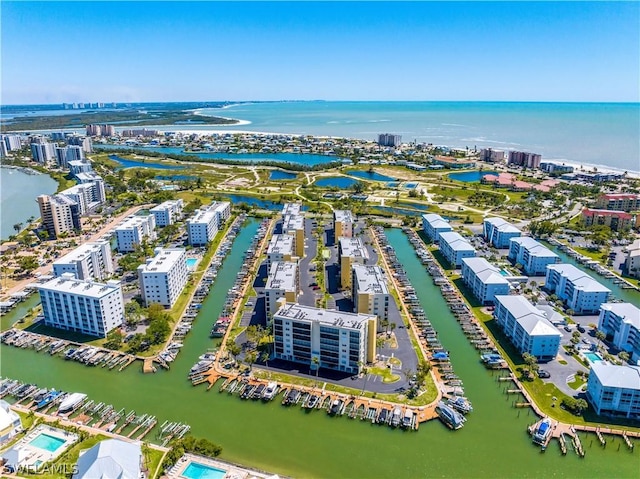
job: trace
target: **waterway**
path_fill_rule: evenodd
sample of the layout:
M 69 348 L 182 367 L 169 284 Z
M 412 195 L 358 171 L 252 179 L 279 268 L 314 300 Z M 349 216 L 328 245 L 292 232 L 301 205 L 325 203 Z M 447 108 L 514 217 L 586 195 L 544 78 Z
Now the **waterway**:
M 346 174 L 360 178 L 373 181 L 393 182 L 397 179 L 389 176 L 383 175 L 374 171 L 354 170 L 347 170 Z
M 36 199 L 37 195 L 55 193 L 57 186 L 57 182 L 47 175 L 43 174 L 31 175 L 12 168 L 0 168 L 0 209 L 1 213 L 0 230 L 0 238 L 4 240 L 16 233 L 13 224 L 22 223 L 25 227 L 29 217 L 39 218 L 40 214 Z
M 496 175 L 499 173 L 495 171 L 467 171 L 469 172 L 450 173 L 448 176 L 450 179 L 463 182 L 478 182 L 484 175 L 491 174 Z
M 342 177 L 331 177 L 323 178 L 318 180 L 313 183 L 316 186 L 324 188 L 337 188 L 344 189 L 349 188 L 356 184 L 358 181 L 352 178 L 346 177 L 340 176 Z
M 195 159 L 215 162 L 215 160 L 230 160 L 249 163 L 271 162 L 290 163 L 312 166 L 338 161 L 341 159 L 335 156 L 313 154 L 291 153 L 235 153 L 213 152 L 194 152 L 186 151 L 182 148 L 174 147 L 142 147 L 119 145 L 103 144 L 105 145 L 96 145 L 96 150 L 129 150 L 134 149 L 138 153 L 143 155 L 145 151 L 165 154 L 184 155 L 193 156 Z
M 638 457 L 610 442 L 605 450 L 585 440 L 587 458 L 581 460 L 573 453 L 564 458 L 553 444 L 543 455 L 531 443 L 525 427 L 535 419 L 525 411 L 510 407 L 513 398 L 503 394 L 493 375 L 479 364 L 477 353 L 467 342 L 437 289 L 424 269 L 417 260 L 405 235 L 400 230 L 388 230 L 388 236 L 413 283 L 417 286 L 418 294 L 445 347 L 450 350 L 455 371 L 462 379 L 475 409 L 463 430 L 452 432 L 436 421 L 420 425 L 419 432 L 405 432 L 343 417 L 332 418 L 319 410 L 309 413 L 297 408 L 285 408 L 276 401 L 267 404 L 242 401 L 236 397 L 218 393 L 218 384 L 208 392 L 204 386 L 192 387 L 185 374 L 199 355 L 217 344 L 207 336 L 211 325 L 221 311 L 226 292 L 230 288 L 258 226 L 252 219 L 238 236 L 180 354 L 169 371 L 144 376 L 136 365 L 120 373 L 99 368 L 92 368 L 28 350 L 6 347 L 0 348 L 1 374 L 69 391 L 83 391 L 95 400 L 155 415 L 161 422 L 165 420 L 181 421 L 190 424 L 194 435 L 211 439 L 223 446 L 222 458 L 294 477 L 378 478 L 449 477 L 637 477 Z

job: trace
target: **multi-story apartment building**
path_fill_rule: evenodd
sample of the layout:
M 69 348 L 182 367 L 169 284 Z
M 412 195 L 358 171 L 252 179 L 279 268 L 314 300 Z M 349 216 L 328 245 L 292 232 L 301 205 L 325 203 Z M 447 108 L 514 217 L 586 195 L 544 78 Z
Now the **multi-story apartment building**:
M 335 210 L 333 214 L 334 230 L 334 238 L 346 237 L 349 238 L 353 237 L 354 221 L 355 223 L 351 210 Z
M 542 158 L 540 154 L 518 151 L 509 151 L 508 156 L 508 165 L 513 165 L 536 169 L 540 167 L 541 159 Z
M 357 314 L 331 310 L 327 310 L 296 304 L 285 304 L 273 315 L 274 349 L 274 356 L 279 359 L 301 363 L 313 367 L 318 360 L 318 367 L 342 371 L 354 374 L 359 373 L 365 364 L 374 361 L 376 354 L 376 317 L 372 315 Z
M 510 239 L 521 236 L 521 231 L 516 227 L 502 218 L 494 217 L 486 218 L 483 223 L 483 234 L 487 242 L 496 248 L 509 248 L 510 244 L 509 243 Z
M 592 364 L 587 384 L 587 399 L 595 410 L 598 415 L 608 415 L 636 419 L 640 419 L 640 366 L 634 366 L 626 365 L 620 366 L 601 361 Z
M 187 220 L 187 228 L 189 244 L 193 246 L 204 246 L 214 238 L 221 224 L 230 217 L 230 202 L 214 202 L 195 211 L 192 217 Z
M 61 276 L 62 274 L 69 273 L 73 274 L 75 278 L 82 280 L 102 280 L 114 273 L 113 263 L 111 251 L 111 246 L 109 241 L 97 241 L 83 244 L 64 256 L 54 261 L 53 266 L 53 272 L 55 276 Z
M 603 194 L 598 197 L 594 205 L 596 209 L 622 211 L 627 212 L 636 211 L 640 211 L 640 194 L 634 193 L 617 193 L 615 194 Z
M 299 258 L 304 258 L 305 229 L 305 218 L 299 215 L 287 215 L 283 218 L 282 229 L 282 233 L 292 235 L 294 238 L 294 245 L 295 255 Z
M 297 216 L 301 215 L 302 207 L 300 203 L 285 203 L 282 210 L 281 214 L 283 219 L 287 216 Z
M 509 295 L 511 287 L 509 283 L 504 276 L 500 274 L 500 270 L 489 262 L 484 258 L 472 257 L 474 258 L 462 258 L 462 276 L 464 284 L 468 287 L 479 302 L 483 305 L 493 304 L 496 295 Z
M 640 309 L 636 306 L 630 303 L 605 303 L 601 305 L 598 323 L 598 329 L 602 331 L 611 339 L 611 343 L 617 348 L 621 350 L 627 351 L 630 355 L 631 362 L 636 363 L 640 360 Z
M 102 283 L 78 280 L 69 272 L 43 283 L 38 284 L 45 324 L 52 327 L 99 337 L 106 337 L 109 332 L 123 323 L 124 317 L 124 303 L 122 290 L 118 281 L 109 281 Z
M 77 135 L 72 135 L 67 138 L 67 145 L 74 145 L 81 146 L 85 153 L 89 153 L 93 152 L 91 138 Z
M 450 231 L 439 233 L 439 247 L 441 252 L 450 265 L 456 268 L 461 266 L 463 258 L 475 257 L 476 253 L 472 245 L 463 237 L 457 232 Z
M 480 158 L 482 161 L 494 163 L 501 163 L 505 161 L 506 156 L 505 151 L 501 150 L 495 150 L 491 148 L 481 149 Z
M 19 150 L 22 148 L 22 140 L 20 135 L 14 134 L 6 134 L 4 135 L 0 135 L 0 141 L 4 143 L 7 151 L 8 152 Z
M 563 263 L 548 265 L 545 280 L 545 288 L 556 295 L 560 299 L 564 301 L 569 309 L 571 309 L 577 314 L 598 314 L 601 304 L 607 302 L 609 295 L 611 291 L 607 288 L 579 269 L 572 265 Z
M 84 152 L 80 146 L 72 145 L 63 147 L 55 146 L 54 149 L 55 157 L 57 165 L 62 168 L 68 168 L 71 161 L 84 161 L 85 157 Z
M 505 334 L 521 354 L 528 353 L 536 357 L 538 361 L 546 361 L 553 360 L 557 355 L 562 335 L 548 320 L 544 313 L 531 304 L 525 297 L 518 295 L 511 295 L 505 296 L 497 295 L 495 299 L 494 317 L 503 330 Z
M 635 216 L 629 213 L 622 211 L 599 209 L 595 209 L 585 208 L 582 212 L 582 217 L 587 227 L 594 225 L 604 225 L 609 227 L 615 231 L 621 231 L 631 229 L 635 224 Z
M 91 210 L 101 205 L 106 201 L 106 197 L 104 185 L 104 181 L 100 178 L 99 180 L 88 183 L 80 183 L 59 193 L 59 195 L 65 196 L 78 204 L 79 209 L 81 216 L 87 213 Z
M 295 262 L 275 261 L 271 265 L 264 290 L 265 296 L 265 308 L 266 318 L 270 320 L 279 307 L 279 301 L 283 299 L 288 303 L 297 303 L 299 287 L 298 266 Z
M 340 266 L 340 283 L 343 288 L 351 289 L 352 285 L 352 265 L 357 264 L 365 264 L 369 258 L 369 254 L 368 251 L 360 238 L 357 237 L 353 238 L 337 238 L 338 242 L 338 262 Z
M 267 254 L 267 271 L 270 271 L 272 266 L 276 262 L 294 262 L 298 259 L 295 253 L 295 237 L 288 234 L 274 234 L 271 239 L 267 247 L 266 256 Z
M 351 293 L 355 313 L 371 314 L 376 316 L 380 320 L 388 320 L 389 316 L 389 305 L 391 298 L 387 284 L 382 270 L 379 266 L 371 265 L 352 264 L 352 286 Z
M 437 214 L 422 214 L 422 220 L 423 230 L 429 240 L 435 243 L 439 243 L 439 237 L 440 233 L 452 231 L 453 229 L 449 223 L 443 218 Z
M 546 267 L 550 264 L 554 264 L 560 262 L 559 256 L 533 238 L 520 236 L 510 239 L 508 257 L 513 263 L 522 265 L 525 274 L 529 276 L 540 276 L 546 274 Z
M 46 142 L 41 143 L 31 143 L 30 146 L 33 160 L 41 164 L 46 165 L 53 162 L 56 157 L 55 153 L 54 144 Z
M 145 216 L 141 215 L 130 216 L 123 222 L 115 228 L 117 243 L 117 248 L 118 252 L 123 253 L 133 252 L 138 244 L 139 246 L 144 240 L 151 241 L 156 240 L 155 227 L 155 217 L 150 214 Z
M 63 233 L 71 233 L 82 228 L 81 219 L 81 214 L 79 206 L 76 202 L 66 196 L 58 195 L 41 195 L 36 198 L 38 203 L 43 227 L 48 233 L 50 238 L 56 238 Z
M 396 147 L 401 145 L 402 139 L 401 135 L 387 133 L 383 133 L 378 135 L 378 144 L 381 146 Z
M 625 267 L 628 275 L 636 278 L 640 277 L 640 240 L 635 240 L 629 247 L 628 245 L 625 261 Z
M 184 202 L 181 198 L 176 200 L 169 200 L 155 206 L 148 211 L 155 216 L 156 226 L 163 227 L 173 224 L 181 216 Z
M 70 173 L 74 178 L 78 178 L 78 175 L 85 173 L 93 173 L 92 165 L 86 158 L 82 160 L 72 160 L 67 162 L 67 166 L 69 169 Z
M 165 307 L 170 308 L 175 304 L 186 284 L 188 279 L 188 271 L 186 263 L 186 251 L 182 248 L 156 248 L 154 257 L 147 260 L 145 264 L 141 265 L 137 268 L 142 298 L 145 304 L 159 303 Z

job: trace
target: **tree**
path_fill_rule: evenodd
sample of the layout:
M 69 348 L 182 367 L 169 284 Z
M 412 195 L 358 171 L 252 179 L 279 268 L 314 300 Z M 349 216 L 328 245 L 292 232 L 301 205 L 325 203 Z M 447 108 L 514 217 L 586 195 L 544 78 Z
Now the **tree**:
M 312 357 L 312 363 L 316 372 L 316 378 L 318 378 L 319 371 L 320 367 L 320 361 L 318 357 L 317 356 L 313 356 L 315 357 Z
M 123 335 L 119 329 L 115 329 L 108 333 L 107 337 L 107 341 L 104 343 L 104 347 L 108 349 L 115 350 L 119 350 L 123 343 Z
M 532 372 L 537 372 L 538 368 L 537 359 L 535 356 L 528 353 L 524 353 L 522 356 L 525 362 L 527 374 L 527 376 L 530 376 Z
M 629 361 L 630 356 L 628 352 L 624 351 L 622 351 L 618 353 L 618 357 L 621 361 L 625 362 Z
M 19 222 L 13 225 L 13 229 L 18 233 L 22 230 L 23 224 L 24 223 Z
M 145 334 L 145 338 L 152 344 L 159 344 L 163 343 L 171 332 L 171 328 L 168 321 L 165 317 L 159 317 L 150 322 L 149 326 Z
M 241 351 L 241 347 L 232 339 L 228 339 L 225 344 L 225 348 L 227 349 L 228 353 L 232 355 L 235 362 L 237 357 L 237 356 Z
M 17 263 L 19 267 L 23 270 L 28 273 L 39 267 L 38 259 L 34 256 L 23 256 L 18 259 Z
M 602 349 L 603 347 L 603 341 L 605 340 L 606 336 L 606 335 L 603 331 L 599 330 L 597 332 L 596 330 L 595 336 L 599 341 L 599 348 Z
M 250 351 L 245 355 L 244 362 L 249 365 L 249 369 L 252 370 L 252 365 L 256 362 L 257 358 L 257 353 L 254 351 Z
M 142 306 L 136 301 L 135 300 L 128 302 L 125 306 L 125 317 L 127 324 L 132 325 L 136 324 L 139 321 L 142 314 Z
M 268 367 L 268 361 L 270 358 L 270 354 L 266 351 L 262 351 L 262 352 L 260 355 L 260 361 L 265 363 L 265 366 Z

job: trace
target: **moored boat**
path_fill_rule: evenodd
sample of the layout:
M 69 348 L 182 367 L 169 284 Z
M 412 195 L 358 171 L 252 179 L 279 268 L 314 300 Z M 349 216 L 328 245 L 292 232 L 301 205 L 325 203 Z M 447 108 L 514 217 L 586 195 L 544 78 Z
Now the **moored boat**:
M 551 422 L 548 418 L 544 418 L 537 426 L 533 432 L 533 442 L 540 445 L 544 446 L 552 432 Z
M 402 411 L 400 407 L 395 407 L 397 408 L 394 408 L 391 414 L 390 425 L 393 427 L 398 427 L 400 424 L 402 420 Z
M 440 401 L 436 408 L 440 418 L 448 427 L 455 430 L 459 429 L 464 426 L 465 419 L 463 415 L 442 401 Z
M 465 414 L 473 411 L 473 407 L 468 399 L 462 396 L 455 396 L 448 399 L 447 404 L 455 409 L 460 412 Z
M 76 407 L 83 401 L 86 399 L 87 395 L 83 393 L 72 393 L 67 398 L 62 401 L 59 407 L 58 412 L 60 414 L 64 414 L 71 411 Z
M 275 382 L 269 382 L 266 387 L 262 395 L 262 399 L 266 401 L 272 400 L 275 396 L 277 394 L 278 388 L 278 384 Z

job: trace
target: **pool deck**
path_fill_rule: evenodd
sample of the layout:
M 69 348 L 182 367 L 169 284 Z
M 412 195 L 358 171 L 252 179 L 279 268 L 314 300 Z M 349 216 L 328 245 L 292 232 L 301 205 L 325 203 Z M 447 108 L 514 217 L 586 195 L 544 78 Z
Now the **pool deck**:
M 194 462 L 206 466 L 226 471 L 224 479 L 248 479 L 253 478 L 266 479 L 275 475 L 267 473 L 241 467 L 233 464 L 210 458 L 189 453 L 187 453 L 179 459 L 177 463 L 162 477 L 173 479 L 184 478 L 183 473 L 190 463 Z
M 79 439 L 78 435 L 64 430 L 41 424 L 30 432 L 23 438 L 11 447 L 13 449 L 27 451 L 27 454 L 24 460 L 20 462 L 19 466 L 35 471 L 40 465 L 55 459 L 61 455 L 66 451 Z M 64 441 L 53 453 L 35 446 L 29 443 L 42 434 L 46 434 Z

